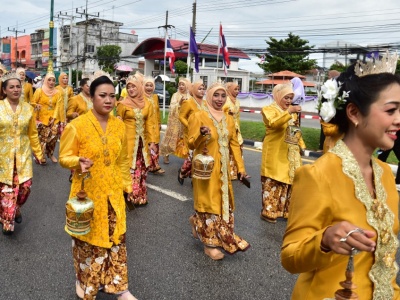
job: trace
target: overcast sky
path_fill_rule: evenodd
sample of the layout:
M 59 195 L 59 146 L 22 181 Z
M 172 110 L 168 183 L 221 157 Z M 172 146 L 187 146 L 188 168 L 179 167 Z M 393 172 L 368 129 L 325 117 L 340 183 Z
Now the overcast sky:
M 228 46 L 249 49 L 250 53 L 262 52 L 267 46 L 265 41 L 272 37 L 283 40 L 290 31 L 308 41 L 317 48 L 327 43 L 338 40 L 361 45 L 384 43 L 400 45 L 400 0 L 388 0 L 376 1 L 370 0 L 338 0 L 334 1 L 316 0 L 222 0 L 215 1 L 197 0 L 196 39 L 198 43 L 204 40 L 205 43 L 217 44 L 219 24 L 221 21 Z M 134 31 L 138 36 L 140 42 L 150 37 L 163 37 L 163 29 L 158 27 L 166 24 L 166 10 L 169 12 L 168 24 L 174 26 L 169 32 L 171 38 L 187 40 L 189 29 L 192 23 L 192 12 L 193 0 L 88 0 L 88 14 L 99 14 L 100 18 L 117 21 L 124 23 L 122 31 L 129 32 Z M 15 34 L 7 29 L 25 30 L 26 34 L 32 33 L 35 29 L 48 27 L 50 15 L 50 0 L 15 0 L 9 1 L 1 0 L 0 32 L 2 37 Z M 82 13 L 87 1 L 54 0 L 54 14 L 61 12 L 76 15 L 76 7 Z M 253 71 L 261 70 L 254 64 L 260 60 L 254 57 L 251 61 L 242 61 L 239 67 Z M 318 64 L 322 65 L 322 55 L 316 54 L 311 57 L 316 58 Z M 55 26 L 59 26 L 59 21 L 55 18 Z

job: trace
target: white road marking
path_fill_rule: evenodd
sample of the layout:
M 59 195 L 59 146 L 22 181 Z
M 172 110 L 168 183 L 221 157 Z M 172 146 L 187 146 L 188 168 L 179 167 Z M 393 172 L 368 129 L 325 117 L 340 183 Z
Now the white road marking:
M 156 191 L 164 194 L 181 201 L 186 201 L 191 199 L 183 195 L 168 189 L 164 189 L 160 187 L 150 184 L 146 183 L 146 185 L 147 187 Z

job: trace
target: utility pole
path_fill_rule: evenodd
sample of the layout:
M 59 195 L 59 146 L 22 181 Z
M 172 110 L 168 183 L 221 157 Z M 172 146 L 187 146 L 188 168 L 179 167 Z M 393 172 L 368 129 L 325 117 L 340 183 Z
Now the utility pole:
M 83 69 L 82 71 L 83 75 L 87 75 L 86 72 L 86 60 L 87 44 L 88 26 L 88 18 L 89 16 L 94 17 L 99 17 L 99 13 L 92 15 L 88 14 L 88 0 L 86 0 L 86 8 L 81 12 L 78 11 L 78 7 L 76 10 L 76 13 L 81 15 L 85 15 L 85 26 L 84 43 L 83 62 Z
M 18 24 L 17 22 L 16 28 L 10 29 L 8 26 L 8 31 L 16 33 L 15 34 L 15 68 L 19 67 L 18 66 L 18 40 L 17 42 L 18 37 L 18 33 L 25 33 L 25 28 L 23 31 L 19 31 L 18 28 Z
M 68 64 L 67 62 L 68 70 L 68 85 L 72 86 L 72 69 L 71 56 L 72 44 L 73 26 L 73 22 L 75 17 L 72 15 L 68 15 L 65 11 L 65 13 L 60 12 L 56 17 L 62 20 L 62 29 L 64 27 L 63 22 L 64 19 L 69 19 L 70 21 L 70 30 L 69 34 L 68 51 L 68 58 L 67 56 Z M 61 38 L 62 42 L 64 39 L 62 36 Z M 63 53 L 61 53 L 60 58 L 62 54 Z
M 187 66 L 187 72 L 186 77 L 191 81 L 193 81 L 193 72 L 191 78 L 189 78 L 192 59 L 192 55 L 190 51 L 191 43 L 191 34 L 189 37 L 188 49 Z M 196 32 L 196 0 L 194 0 L 193 4 L 192 13 L 193 11 L 192 18 L 192 29 L 194 36 Z
M 166 11 L 166 22 L 164 26 L 160 26 L 157 28 L 164 28 L 165 30 L 165 37 L 164 41 L 165 45 L 164 50 L 164 71 L 163 90 L 163 119 L 165 116 L 165 103 L 166 98 L 165 89 L 165 85 L 166 67 L 166 53 L 167 45 L 168 29 L 174 27 L 173 25 L 169 25 L 168 22 L 168 11 Z

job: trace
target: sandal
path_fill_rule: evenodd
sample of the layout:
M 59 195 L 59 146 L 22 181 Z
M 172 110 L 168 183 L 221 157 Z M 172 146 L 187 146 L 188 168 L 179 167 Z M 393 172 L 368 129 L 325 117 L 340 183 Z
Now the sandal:
M 153 172 L 154 174 L 159 175 L 166 173 L 165 172 L 165 170 L 161 168 Z
M 208 256 L 213 260 L 220 260 L 224 258 L 224 254 L 217 248 L 206 246 L 204 246 L 204 253 Z
M 163 160 L 164 164 L 169 164 L 169 156 L 164 156 Z
M 127 291 L 121 294 L 116 298 L 119 300 L 138 300 L 137 298 L 132 295 L 129 291 Z
M 80 285 L 78 281 L 76 281 L 76 294 L 77 298 L 82 299 L 84 298 L 84 291 Z
M 184 183 L 184 178 L 181 177 L 181 169 L 178 169 L 178 181 L 182 186 Z
M 273 224 L 277 222 L 277 220 L 272 218 L 267 217 L 261 214 L 260 217 L 261 219 L 265 221 Z

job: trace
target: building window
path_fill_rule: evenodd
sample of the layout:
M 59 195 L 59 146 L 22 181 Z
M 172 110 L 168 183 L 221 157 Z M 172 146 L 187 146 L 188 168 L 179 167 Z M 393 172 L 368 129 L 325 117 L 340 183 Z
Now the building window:
M 208 76 L 200 76 L 200 78 L 203 82 L 205 89 L 207 89 L 208 83 Z
M 86 51 L 84 52 L 89 53 L 94 53 L 95 51 L 95 45 L 88 45 L 90 44 L 86 45 Z
M 228 77 L 226 78 L 226 82 L 234 82 L 238 83 L 239 87 L 240 91 L 241 90 L 242 84 L 242 78 L 238 78 Z

